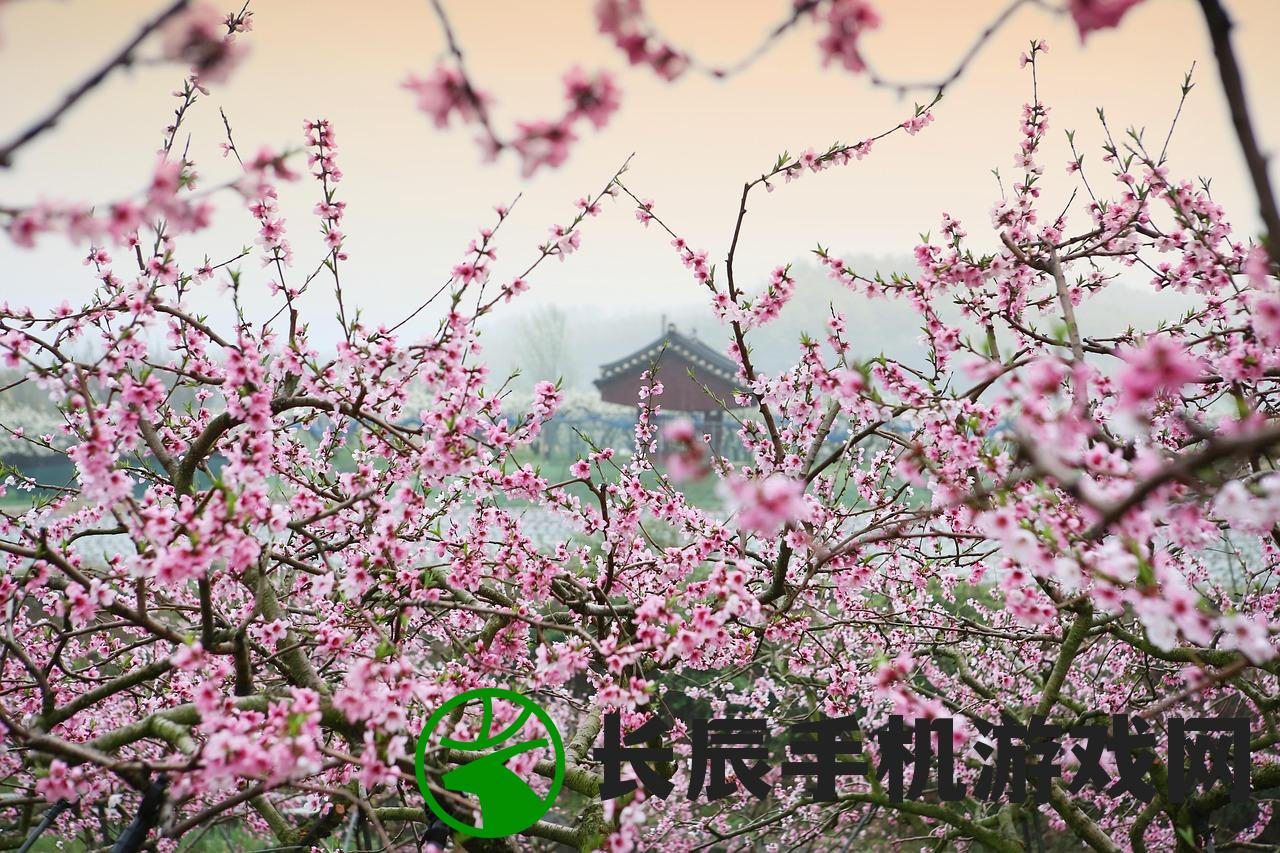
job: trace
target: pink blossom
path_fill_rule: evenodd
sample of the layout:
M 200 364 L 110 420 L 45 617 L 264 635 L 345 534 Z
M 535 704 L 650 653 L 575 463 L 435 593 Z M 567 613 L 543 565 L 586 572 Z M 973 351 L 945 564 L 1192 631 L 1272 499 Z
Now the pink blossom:
M 1273 346 L 1280 346 L 1280 294 L 1272 293 L 1260 293 L 1252 300 L 1252 320 L 1253 328 L 1264 343 Z
M 677 418 L 667 424 L 664 430 L 664 437 L 671 442 L 687 444 L 694 441 L 695 431 L 693 423 L 689 418 Z
M 574 66 L 565 76 L 566 98 L 571 106 L 567 118 L 574 119 L 585 116 L 596 128 L 603 128 L 620 105 L 620 91 L 616 85 L 612 75 L 604 71 L 598 72 L 593 76 L 589 76 L 579 67 Z
M 836 59 L 848 70 L 855 73 L 865 70 L 865 63 L 859 50 L 858 41 L 863 32 L 879 27 L 880 18 L 867 0 L 832 0 L 825 16 L 826 31 L 819 43 L 824 65 Z
M 426 78 L 411 74 L 402 85 L 417 96 L 417 107 L 431 118 L 437 128 L 444 128 L 449 125 L 451 117 L 456 114 L 462 122 L 466 123 L 478 120 L 491 99 L 487 94 L 473 90 L 458 69 L 445 65 L 440 65 Z
M 503 289 L 504 302 L 509 302 L 516 296 L 530 288 L 528 282 L 523 278 L 518 277 Z
M 1191 354 L 1182 342 L 1166 336 L 1155 336 L 1147 340 L 1142 346 L 1126 348 L 1122 355 L 1125 363 L 1118 377 L 1121 390 L 1120 405 L 1128 409 L 1134 409 L 1153 399 L 1158 394 L 1176 392 L 1185 384 L 1200 376 L 1203 369 L 1202 361 Z
M 1275 658 L 1277 650 L 1270 637 L 1270 631 L 1264 616 L 1259 613 L 1250 617 L 1242 614 L 1231 614 L 1223 616 L 1219 621 L 1219 626 L 1224 632 L 1222 640 L 1224 647 L 1237 650 L 1255 664 L 1261 664 Z
M 857 401 L 866 388 L 865 378 L 861 372 L 853 369 L 842 368 L 835 371 L 832 375 L 834 383 L 834 394 L 842 402 L 851 404 Z
M 736 478 L 728 482 L 728 494 L 738 524 L 742 529 L 765 536 L 775 535 L 783 525 L 806 521 L 810 515 L 810 509 L 804 498 L 805 483 L 777 474 L 761 479 Z
M 666 425 L 663 430 L 663 437 L 674 452 L 667 453 L 665 462 L 669 476 L 677 483 L 700 479 L 708 475 L 711 470 L 707 450 L 707 440 L 698 441 L 693 423 L 689 418 L 677 418 Z
M 180 646 L 170 659 L 173 665 L 179 669 L 189 671 L 199 668 L 205 661 L 204 649 L 200 643 L 198 641 Z
M 520 153 L 522 160 L 522 172 L 525 177 L 531 176 L 542 166 L 558 167 L 564 163 L 568 156 L 570 146 L 577 138 L 568 122 L 541 121 L 521 122 L 517 124 L 518 134 L 511 144 L 514 149 Z
M 164 26 L 163 52 L 167 59 L 188 64 L 201 82 L 221 83 L 225 81 L 247 52 L 247 48 L 232 35 L 228 34 L 225 20 L 213 4 L 200 1 Z
M 901 125 L 909 135 L 915 135 L 934 121 L 934 117 L 931 111 L 927 110 L 922 113 L 906 121 Z
M 81 772 L 79 768 L 73 770 L 61 759 L 53 759 L 50 764 L 48 774 L 37 783 L 36 789 L 48 802 L 55 803 L 59 801 L 74 802 L 79 799 L 76 787 L 81 779 Z
M 1069 0 L 1069 10 L 1079 31 L 1082 43 L 1090 31 L 1117 26 L 1128 10 L 1142 2 L 1142 0 Z
M 1250 249 L 1245 260 L 1244 271 L 1252 288 L 1260 290 L 1265 289 L 1270 272 L 1271 262 L 1269 253 L 1263 245 L 1255 244 Z

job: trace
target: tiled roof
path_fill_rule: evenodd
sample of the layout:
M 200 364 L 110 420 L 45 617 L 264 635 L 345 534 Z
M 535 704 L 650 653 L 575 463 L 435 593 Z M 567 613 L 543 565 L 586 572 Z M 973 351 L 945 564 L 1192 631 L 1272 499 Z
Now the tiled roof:
M 667 356 L 673 354 L 678 356 L 694 368 L 694 372 L 712 375 L 731 383 L 735 382 L 737 368 L 733 361 L 696 338 L 679 333 L 672 324 L 665 334 L 636 352 L 602 366 L 599 383 L 637 371 L 647 369 L 666 352 Z

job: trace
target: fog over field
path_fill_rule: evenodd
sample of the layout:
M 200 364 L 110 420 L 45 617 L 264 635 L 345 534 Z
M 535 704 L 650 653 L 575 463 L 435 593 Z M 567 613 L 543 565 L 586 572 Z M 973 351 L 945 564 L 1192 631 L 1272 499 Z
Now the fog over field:
M 609 301 L 607 291 L 596 300 L 566 302 L 533 293 L 523 312 L 499 315 L 487 325 L 483 339 L 493 363 L 493 377 L 501 382 L 506 372 L 521 369 L 520 388 L 542 379 L 564 378 L 565 387 L 590 392 L 600 366 L 630 353 L 658 338 L 666 323 L 674 323 L 681 332 L 694 334 L 723 353 L 730 340 L 728 330 L 714 315 L 702 290 L 673 259 L 669 275 L 676 284 L 683 279 L 688 299 L 638 310 Z M 834 282 L 812 258 L 799 258 L 791 268 L 797 280 L 797 292 L 776 321 L 751 337 L 760 368 L 772 372 L 795 362 L 803 333 L 820 340 L 824 337 L 832 308 L 844 314 L 855 357 L 863 359 L 883 354 L 922 366 L 925 355 L 917 313 L 905 299 L 868 299 Z M 1199 302 L 1195 295 L 1154 291 L 1145 269 L 1123 269 L 1116 284 L 1084 300 L 1077 313 L 1097 337 L 1174 319 Z M 893 272 L 913 275 L 918 271 L 910 255 L 849 257 L 849 266 L 867 276 L 878 270 L 887 280 Z M 964 325 L 957 310 L 943 319 Z M 1054 319 L 1048 317 L 1041 328 L 1050 332 Z M 757 279 L 766 279 L 768 270 L 760 270 Z

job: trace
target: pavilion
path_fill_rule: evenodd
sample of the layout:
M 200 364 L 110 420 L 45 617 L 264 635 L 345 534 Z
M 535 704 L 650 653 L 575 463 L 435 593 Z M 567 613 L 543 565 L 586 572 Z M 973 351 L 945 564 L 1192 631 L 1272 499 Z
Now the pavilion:
M 658 402 L 664 413 L 678 412 L 691 415 L 700 432 L 712 435 L 712 445 L 719 453 L 723 434 L 723 410 L 739 408 L 733 397 L 743 391 L 736 378 L 737 367 L 733 361 L 698 339 L 695 334 L 686 335 L 678 331 L 675 324 L 667 324 L 663 333 L 637 351 L 602 366 L 600 376 L 595 382 L 603 401 L 638 408 L 642 402 L 639 393 L 644 384 L 643 373 L 652 367 L 664 390 Z

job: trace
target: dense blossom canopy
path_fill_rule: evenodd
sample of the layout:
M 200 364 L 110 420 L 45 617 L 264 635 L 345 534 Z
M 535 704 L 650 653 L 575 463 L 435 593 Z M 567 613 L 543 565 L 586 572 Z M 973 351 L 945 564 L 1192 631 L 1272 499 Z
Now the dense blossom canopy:
M 497 685 L 536 698 L 564 731 L 569 763 L 556 809 L 510 843 L 521 849 L 746 849 L 751 845 L 845 849 L 854 834 L 1021 851 L 1035 837 L 1068 833 L 1096 850 L 1188 848 L 1255 837 L 1271 817 L 1262 796 L 1228 820 L 1221 787 L 1173 804 L 1162 750 L 1152 760 L 1150 805 L 1125 793 L 1054 783 L 1047 804 L 939 802 L 931 781 L 920 799 L 894 803 L 876 781 L 843 776 L 831 803 L 774 768 L 764 802 L 742 789 L 711 804 L 686 802 L 687 760 L 662 770 L 679 785 L 666 800 L 643 790 L 601 803 L 602 770 L 590 752 L 611 712 L 631 732 L 656 715 L 680 717 L 669 736 L 678 758 L 689 758 L 688 718 L 748 711 L 777 733 L 808 719 L 855 716 L 871 731 L 890 717 L 953 717 L 958 781 L 970 789 L 982 770 L 983 722 L 1040 718 L 1067 729 L 1113 713 L 1142 718 L 1163 734 L 1166 717 L 1231 714 L 1252 720 L 1252 792 L 1275 788 L 1280 480 L 1273 457 L 1280 440 L 1280 283 L 1265 245 L 1236 232 L 1203 183 L 1177 174 L 1165 151 L 1101 125 L 1101 156 L 1042 163 L 1050 112 L 1030 80 L 1047 47 L 1036 42 L 1023 59 L 1032 95 L 1017 123 L 1016 168 L 984 224 L 943 221 L 915 250 L 916 272 L 885 277 L 850 267 L 838 246 L 817 254 L 832 279 L 870 300 L 904 300 L 919 314 L 927 360 L 859 359 L 837 311 L 789 368 L 766 374 L 752 362 L 751 343 L 782 312 L 798 286 L 785 265 L 767 274 L 734 266 L 748 195 L 878 156 L 905 156 L 940 106 L 921 106 L 875 137 L 781 159 L 746 185 L 723 265 L 679 237 L 679 215 L 633 193 L 623 168 L 585 198 L 509 282 L 490 275 L 507 209 L 499 209 L 421 311 L 440 318 L 435 333 L 419 340 L 360 321 L 345 283 L 339 137 L 324 119 L 305 122 L 305 156 L 226 149 L 244 168 L 233 187 L 259 226 L 249 254 L 186 267 L 176 258 L 212 215 L 171 127 L 153 177 L 140 196 L 95 209 L 49 205 L 7 213 L 11 242 L 24 247 L 58 230 L 84 249 L 99 284 L 83 301 L 52 312 L 0 305 L 4 394 L 38 386 L 48 403 L 42 432 L 3 423 L 10 444 L 69 459 L 76 478 L 62 486 L 11 472 L 0 491 L 41 490 L 30 507 L 0 513 L 0 733 L 0 804 L 15 847 L 53 807 L 59 833 L 109 844 L 130 832 L 163 850 L 222 820 L 278 846 L 303 850 L 360 831 L 367 848 L 419 849 L 435 829 L 414 784 L 413 745 L 428 714 L 461 691 Z M 564 399 L 551 381 L 518 406 L 485 364 L 480 321 L 510 310 L 547 259 L 570 256 L 595 217 L 634 208 L 638 238 L 667 242 L 723 322 L 717 340 L 746 392 L 729 402 L 741 453 L 714 454 L 688 421 L 662 421 L 662 367 L 649 373 L 631 446 L 603 446 L 584 435 L 578 462 L 550 471 L 524 461 Z M 1197 306 L 1179 319 L 1113 335 L 1092 333 L 1075 312 L 1121 278 L 1193 296 Z M 213 23 L 202 10 L 169 21 L 165 49 L 200 72 L 178 94 L 186 110 L 235 57 L 246 16 Z M 295 260 L 277 187 L 312 177 L 326 252 L 317 262 Z M 674 76 L 680 54 L 646 36 L 638 3 L 601 3 L 601 26 L 624 50 Z M 857 36 L 878 20 L 865 2 L 801 4 L 833 28 L 821 43 L 832 59 L 858 71 Z M 444 71 L 409 83 L 438 124 L 485 119 L 465 77 Z M 575 69 L 568 78 L 571 120 L 601 124 L 618 105 L 609 81 Z M 342 339 L 334 352 L 314 346 L 299 296 L 332 287 Z M 277 301 L 272 315 L 239 311 L 242 260 L 262 259 Z M 212 288 L 236 303 L 238 321 L 216 328 L 191 306 Z M 1115 24 L 1130 3 L 1072 3 L 1082 29 Z M 723 506 L 694 504 L 687 483 L 717 481 Z M 528 523 L 550 513 L 570 535 L 549 544 Z M 547 763 L 531 755 L 519 769 L 549 777 Z

